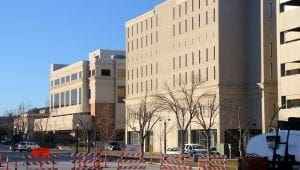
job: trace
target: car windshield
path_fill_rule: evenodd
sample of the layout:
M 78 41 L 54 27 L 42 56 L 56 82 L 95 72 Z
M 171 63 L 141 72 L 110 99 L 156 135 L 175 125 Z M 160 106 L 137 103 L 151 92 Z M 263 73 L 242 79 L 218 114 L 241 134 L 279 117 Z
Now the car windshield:
M 25 143 L 23 142 L 21 142 L 20 145 L 25 145 Z
M 203 148 L 199 145 L 195 145 L 194 144 L 193 149 L 200 149 Z

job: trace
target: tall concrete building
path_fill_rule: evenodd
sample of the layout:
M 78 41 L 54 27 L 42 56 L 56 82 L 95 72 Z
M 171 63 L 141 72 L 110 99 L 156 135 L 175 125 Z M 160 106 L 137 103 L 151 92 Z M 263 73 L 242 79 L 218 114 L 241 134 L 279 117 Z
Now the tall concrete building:
M 115 129 L 121 137 L 124 132 L 124 122 L 122 119 L 124 114 L 124 105 L 123 98 L 125 98 L 125 51 L 107 50 L 102 49 L 90 52 L 88 61 L 81 61 L 70 65 L 54 64 L 51 65 L 50 76 L 50 117 L 39 119 L 35 121 L 36 126 L 35 130 L 38 131 L 54 132 L 58 135 L 61 134 L 61 138 L 66 137 L 66 138 L 74 136 L 74 130 L 76 130 L 76 124 L 80 125 L 79 129 L 89 129 L 94 128 L 98 124 L 97 120 L 99 112 L 104 112 L 111 117 L 110 129 Z M 103 110 L 105 106 L 109 106 L 109 109 Z M 94 126 L 92 121 L 96 121 Z
M 277 28 L 278 28 L 277 33 L 278 41 L 277 39 L 278 51 L 278 96 L 279 94 L 278 102 L 280 107 L 283 108 L 279 112 L 279 120 L 286 120 L 290 117 L 300 117 L 300 66 L 300 22 L 299 18 L 300 14 L 300 1 L 296 0 L 281 0 L 277 2 L 277 13 L 278 17 L 277 19 L 278 23 Z
M 212 141 L 212 147 L 220 143 L 231 143 L 224 129 L 237 129 L 236 115 L 239 111 L 244 125 L 243 129 L 254 129 L 258 132 L 266 130 L 269 120 L 277 105 L 277 91 L 276 26 L 276 0 L 166 0 L 149 11 L 131 20 L 126 23 L 126 64 L 127 76 L 126 83 L 127 89 L 126 106 L 136 105 L 146 95 L 150 96 L 166 93 L 162 85 L 167 84 L 171 87 L 189 85 L 193 79 L 197 78 L 203 81 L 199 94 L 209 91 L 217 94 L 217 103 L 220 107 L 216 123 L 213 128 Z M 163 118 L 172 120 L 166 125 L 171 128 L 167 135 L 167 146 L 178 146 L 179 134 L 173 113 L 163 113 Z M 151 136 L 146 142 L 146 152 L 150 144 L 154 146 L 154 151 L 162 151 L 161 135 L 163 126 L 158 123 L 154 128 Z M 204 139 L 200 138 L 203 129 L 192 122 L 186 142 L 199 143 Z M 135 129 L 127 128 L 126 139 L 128 144 L 137 143 L 138 139 Z

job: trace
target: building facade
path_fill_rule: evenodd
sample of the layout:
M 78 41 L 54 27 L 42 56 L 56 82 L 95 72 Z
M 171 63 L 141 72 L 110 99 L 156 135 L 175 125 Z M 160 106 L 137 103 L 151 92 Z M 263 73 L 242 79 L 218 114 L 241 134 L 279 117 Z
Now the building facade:
M 238 129 L 235 118 L 238 111 L 242 118 L 243 129 L 255 129 L 259 131 L 265 131 L 269 122 L 269 118 L 274 111 L 277 101 L 277 79 L 276 38 L 276 15 L 269 16 L 268 12 L 275 13 L 276 1 L 272 0 L 263 1 L 259 0 L 232 0 L 228 1 L 218 0 L 167 0 L 158 5 L 153 9 L 131 20 L 126 23 L 126 67 L 127 73 L 126 86 L 126 107 L 138 104 L 145 94 L 152 96 L 165 93 L 164 83 L 171 87 L 182 86 L 188 86 L 195 79 L 201 80 L 202 84 L 199 90 L 199 95 L 209 91 L 215 93 L 217 97 L 216 103 L 219 107 L 219 114 L 213 129 L 212 147 L 220 143 L 231 143 L 225 129 Z M 167 146 L 178 146 L 179 134 L 174 115 L 170 113 L 162 113 L 162 119 L 169 120 L 168 127 L 172 127 L 167 136 Z M 162 151 L 161 133 L 163 125 L 158 124 L 154 128 L 152 135 L 146 143 L 152 144 L 156 152 Z M 188 135 L 187 143 L 202 143 L 200 135 L 203 130 L 192 122 Z M 134 129 L 127 127 L 127 143 L 131 144 L 139 141 Z
M 278 62 L 278 102 L 281 109 L 279 111 L 279 120 L 286 120 L 290 117 L 300 117 L 300 85 L 299 87 L 300 81 L 300 22 L 298 17 L 300 16 L 300 2 L 296 0 L 281 0 L 277 2 L 277 10 L 276 10 L 278 17 L 277 19 L 278 23 L 277 30 Z
M 95 129 L 97 125 L 97 112 L 104 112 L 112 116 L 111 124 L 111 128 L 124 132 L 124 126 L 116 118 L 123 117 L 124 111 L 124 106 L 123 102 L 118 102 L 118 88 L 124 87 L 125 79 L 116 73 L 120 70 L 125 70 L 125 54 L 123 51 L 109 50 L 102 50 L 102 49 L 90 53 L 89 57 L 89 61 L 82 61 L 69 65 L 55 64 L 51 65 L 50 76 L 50 116 L 46 118 L 37 120 L 35 122 L 36 126 L 35 130 L 37 131 L 52 132 L 68 138 L 74 137 L 76 128 L 79 124 L 79 129 L 87 131 L 91 129 Z M 103 110 L 106 105 L 111 106 L 110 110 Z

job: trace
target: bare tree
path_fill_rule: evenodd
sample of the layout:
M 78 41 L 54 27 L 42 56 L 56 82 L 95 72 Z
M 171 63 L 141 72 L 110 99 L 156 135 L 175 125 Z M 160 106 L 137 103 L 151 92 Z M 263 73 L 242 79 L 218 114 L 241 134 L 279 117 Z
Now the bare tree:
M 236 113 L 231 119 L 230 125 L 231 124 L 237 124 L 237 131 L 234 132 L 229 130 L 226 130 L 227 134 L 238 142 L 239 155 L 240 157 L 245 156 L 245 140 L 246 138 L 249 134 L 251 126 L 255 124 L 256 118 L 250 119 L 248 121 L 244 121 L 241 115 L 242 109 L 240 106 L 237 109 Z
M 148 94 L 146 94 L 143 99 L 141 99 L 140 103 L 136 105 L 130 106 L 127 107 L 127 118 L 125 123 L 129 128 L 133 129 L 140 128 L 138 129 L 140 130 L 136 131 L 139 135 L 140 149 L 142 154 L 141 159 L 143 159 L 144 147 L 144 143 L 146 138 L 152 130 L 154 126 L 160 119 L 160 117 L 156 114 L 162 110 L 159 106 L 156 101 L 151 101 L 147 95 Z M 137 122 L 138 127 L 136 127 L 136 120 Z
M 206 142 L 207 153 L 209 154 L 210 153 L 211 145 L 211 131 L 216 122 L 216 118 L 219 113 L 219 106 L 216 102 L 216 95 L 214 94 L 206 94 L 205 97 L 208 101 L 208 103 L 207 105 L 203 104 L 203 101 L 198 101 L 197 106 L 197 113 L 195 117 L 196 121 L 193 121 L 198 124 L 199 124 L 202 129 L 203 129 Z
M 91 120 L 89 119 L 79 119 L 77 120 L 80 128 L 78 129 L 80 129 L 80 133 L 78 134 L 81 142 L 81 144 L 86 144 L 87 147 L 88 145 L 88 141 L 89 137 L 88 134 L 89 136 L 89 131 L 91 128 Z
M 176 118 L 177 126 L 180 131 L 180 145 L 182 153 L 184 152 L 184 141 L 187 136 L 186 135 L 188 129 L 194 117 L 197 115 L 198 111 L 198 104 L 200 100 L 204 95 L 205 94 L 199 94 L 197 90 L 201 83 L 200 81 L 192 81 L 190 87 L 184 86 L 180 86 L 173 88 L 169 87 L 166 83 L 164 87 L 166 94 L 159 95 L 157 96 L 160 102 L 164 109 L 170 112 L 173 112 Z
M 108 113 L 112 113 L 113 108 L 112 105 L 105 105 L 104 107 L 97 112 L 94 118 L 95 127 L 95 131 L 100 132 L 100 136 L 101 140 L 105 141 L 109 141 L 115 139 L 116 135 L 115 125 L 115 121 L 112 115 Z

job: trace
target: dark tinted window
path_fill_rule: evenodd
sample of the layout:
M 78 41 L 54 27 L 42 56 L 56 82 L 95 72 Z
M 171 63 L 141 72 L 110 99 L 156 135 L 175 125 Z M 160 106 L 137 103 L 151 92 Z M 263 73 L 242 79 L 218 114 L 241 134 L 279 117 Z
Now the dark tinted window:
M 101 70 L 101 75 L 104 76 L 110 76 L 110 70 L 104 69 Z

